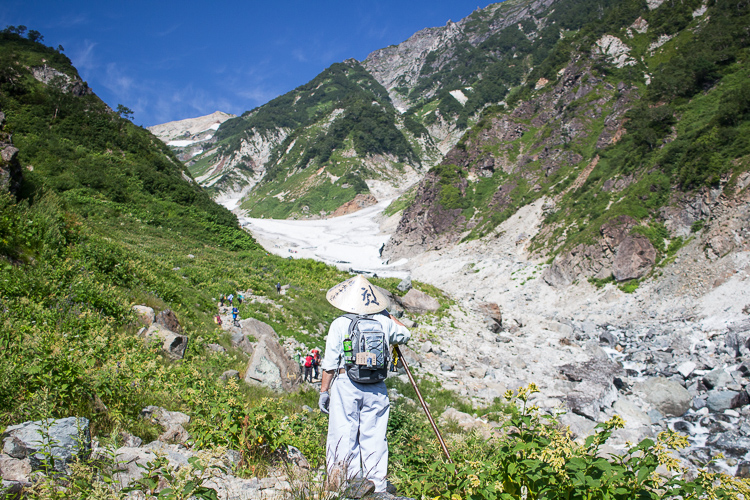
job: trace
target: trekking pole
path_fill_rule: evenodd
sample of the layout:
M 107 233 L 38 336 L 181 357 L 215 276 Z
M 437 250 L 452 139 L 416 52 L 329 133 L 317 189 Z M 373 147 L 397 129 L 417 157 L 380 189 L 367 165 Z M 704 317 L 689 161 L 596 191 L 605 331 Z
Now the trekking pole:
M 393 346 L 397 356 L 400 358 L 408 377 L 414 389 L 425 413 L 439 442 L 441 448 L 449 463 L 453 464 L 454 463 L 450 455 L 446 445 L 442 437 L 438 428 L 435 423 L 427 405 L 423 398 L 419 389 L 414 379 L 406 361 L 401 352 L 398 345 Z

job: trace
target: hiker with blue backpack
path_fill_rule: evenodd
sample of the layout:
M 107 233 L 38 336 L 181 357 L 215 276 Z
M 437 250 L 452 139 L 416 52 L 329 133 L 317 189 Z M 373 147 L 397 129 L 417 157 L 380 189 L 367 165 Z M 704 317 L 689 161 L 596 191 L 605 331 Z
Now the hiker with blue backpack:
M 390 345 L 405 344 L 410 338 L 409 330 L 386 310 L 389 300 L 383 292 L 369 283 L 362 275 L 357 276 L 335 286 L 327 292 L 326 298 L 333 306 L 347 313 L 335 319 L 330 326 L 321 367 L 323 371 L 319 407 L 329 418 L 326 453 L 329 488 L 345 487 L 347 497 L 359 497 L 372 491 L 385 492 L 387 483 L 388 449 L 386 435 L 390 406 L 385 384 L 389 366 Z

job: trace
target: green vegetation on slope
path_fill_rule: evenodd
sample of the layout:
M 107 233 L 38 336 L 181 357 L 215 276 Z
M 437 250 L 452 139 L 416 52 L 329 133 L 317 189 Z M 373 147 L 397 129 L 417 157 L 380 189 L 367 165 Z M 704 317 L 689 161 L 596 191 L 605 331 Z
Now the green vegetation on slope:
M 555 230 L 537 237 L 536 246 L 555 252 L 597 239 L 602 223 L 623 214 L 648 223 L 660 220 L 660 209 L 671 201 L 675 191 L 684 192 L 718 184 L 719 180 L 747 169 L 750 152 L 750 89 L 747 69 L 750 15 L 747 5 L 728 2 L 710 2 L 705 16 L 692 16 L 701 2 L 690 1 L 649 10 L 641 0 L 625 0 L 609 4 L 599 20 L 590 21 L 577 32 L 558 40 L 549 54 L 532 72 L 525 86 L 515 89 L 508 109 L 488 108 L 477 125 L 468 131 L 455 150 L 459 152 L 473 151 L 472 163 L 460 167 L 448 161 L 432 170 L 440 187 L 440 206 L 460 210 L 472 229 L 469 239 L 485 235 L 523 206 L 541 197 L 561 195 L 598 154 L 600 160 L 583 185 L 559 197 L 555 212 L 549 213 L 544 223 Z M 539 104 L 561 77 L 557 71 L 569 65 L 572 55 L 590 53 L 596 40 L 606 33 L 614 34 L 631 46 L 634 65 L 619 69 L 603 61 L 577 65 L 580 76 L 573 90 L 589 86 L 593 89 L 565 103 L 561 98 L 552 110 Z M 493 121 L 512 116 L 515 108 L 524 102 L 536 107 L 530 117 L 510 119 L 525 131 L 519 138 L 502 143 L 481 138 L 483 130 L 491 129 Z M 599 149 L 596 142 L 606 127 L 602 118 L 618 105 L 632 108 L 625 114 L 625 134 L 618 142 Z M 492 176 L 467 183 L 467 173 L 489 156 L 517 165 L 513 174 L 497 169 Z M 648 33 L 629 35 L 629 25 L 640 15 L 648 24 Z M 563 153 L 552 168 L 541 156 L 554 147 Z M 603 189 L 606 181 L 629 178 L 622 190 Z M 563 133 L 570 124 L 586 131 L 573 141 Z M 552 111 L 560 118 L 538 126 L 540 113 Z M 552 80 L 544 90 L 534 90 L 535 82 L 543 76 Z M 665 36 L 672 37 L 658 50 L 649 49 L 649 45 Z M 628 101 L 620 102 L 622 89 L 637 89 Z M 645 85 L 643 71 L 653 74 L 651 85 Z

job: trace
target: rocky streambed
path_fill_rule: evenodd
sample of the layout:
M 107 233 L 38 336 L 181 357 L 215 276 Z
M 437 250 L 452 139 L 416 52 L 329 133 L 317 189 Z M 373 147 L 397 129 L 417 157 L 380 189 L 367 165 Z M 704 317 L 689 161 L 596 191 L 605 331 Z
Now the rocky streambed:
M 686 435 L 691 445 L 679 453 L 687 466 L 699 466 L 720 452 L 727 458 L 716 464 L 725 472 L 747 477 L 750 457 L 750 320 L 738 322 L 721 329 L 705 330 L 699 322 L 687 319 L 679 321 L 652 321 L 623 325 L 528 316 L 526 325 L 514 319 L 502 328 L 488 316 L 486 305 L 472 310 L 456 306 L 439 323 L 421 325 L 408 352 L 408 360 L 422 373 L 432 374 L 448 389 L 452 389 L 481 406 L 489 404 L 508 390 L 515 390 L 532 382 L 541 389 L 530 401 L 548 413 L 561 413 L 559 420 L 579 439 L 593 433 L 595 425 L 617 414 L 625 419 L 625 428 L 616 431 L 608 442 L 609 452 L 618 453 L 629 442 L 635 443 L 669 429 Z M 464 428 L 488 429 L 497 424 L 451 410 L 443 419 L 453 418 Z

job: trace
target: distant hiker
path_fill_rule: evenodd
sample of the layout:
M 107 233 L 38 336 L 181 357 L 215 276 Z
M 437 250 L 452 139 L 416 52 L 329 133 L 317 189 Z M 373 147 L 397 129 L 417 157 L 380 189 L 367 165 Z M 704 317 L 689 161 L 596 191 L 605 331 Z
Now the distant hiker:
M 221 326 L 222 324 L 222 320 L 220 314 L 217 314 L 215 318 L 214 318 L 217 325 Z
M 239 312 L 237 307 L 233 307 L 232 312 L 233 323 L 236 327 L 238 324 L 238 316 Z
M 277 294 L 280 294 L 281 290 L 281 283 L 279 282 L 277 282 L 276 286 Z
M 227 298 L 228 301 L 230 306 L 234 305 L 233 304 L 233 300 L 234 296 L 233 294 L 229 294 Z
M 304 374 L 303 381 L 308 381 L 312 383 L 312 373 L 314 358 L 312 354 L 308 353 L 305 357 L 304 362 Z
M 300 370 L 300 373 L 302 373 L 302 370 L 301 357 L 299 352 L 296 352 L 294 356 L 294 360 Z
M 221 294 L 219 299 L 220 303 L 221 308 L 222 307 L 224 306 L 225 296 L 224 294 Z
M 311 353 L 313 357 L 313 378 L 317 380 L 319 376 L 320 355 L 320 351 L 316 348 L 311 351 Z
M 244 298 L 242 294 L 238 294 L 237 298 L 238 300 L 238 305 L 242 305 Z
M 403 344 L 409 340 L 410 334 L 407 328 L 387 312 L 388 298 L 360 275 L 350 279 L 331 288 L 325 297 L 333 306 L 350 314 L 340 316 L 331 323 L 326 341 L 326 349 L 321 365 L 323 369 L 319 407 L 324 413 L 330 413 L 326 449 L 326 460 L 329 488 L 339 486 L 346 480 L 363 477 L 374 482 L 374 492 L 384 492 L 386 488 L 386 475 L 388 464 L 388 451 L 386 435 L 390 406 L 385 383 L 388 370 L 390 344 Z

